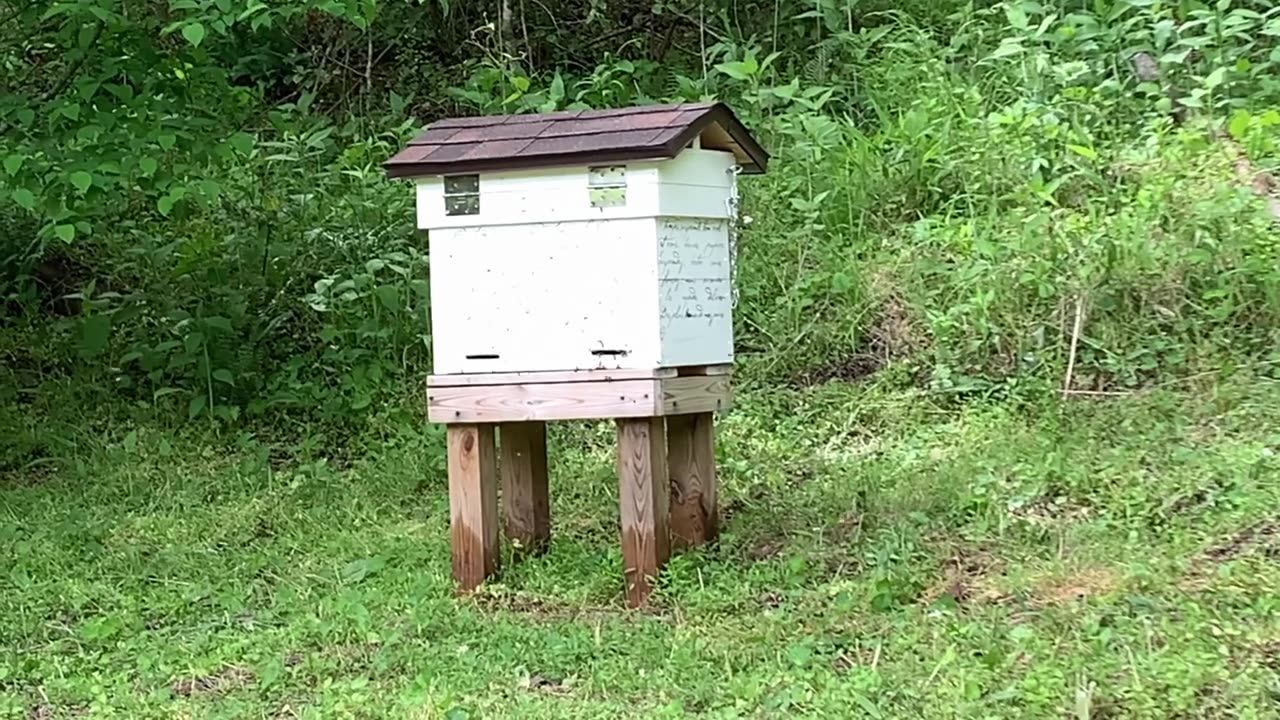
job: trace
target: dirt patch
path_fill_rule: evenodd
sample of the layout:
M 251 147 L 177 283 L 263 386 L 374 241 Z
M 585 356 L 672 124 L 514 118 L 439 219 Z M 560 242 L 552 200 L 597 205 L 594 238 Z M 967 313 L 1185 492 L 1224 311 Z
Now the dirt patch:
M 31 706 L 23 716 L 24 720 L 52 720 L 66 718 L 79 718 L 88 716 L 88 708 L 82 705 L 59 705 L 49 702 L 48 698 L 41 692 L 43 700 Z
M 1091 567 L 1081 569 L 1059 577 L 1048 578 L 1036 584 L 1032 591 L 1031 604 L 1041 607 L 1064 605 L 1076 601 L 1107 594 L 1121 585 L 1121 580 L 1114 572 L 1105 568 Z
M 958 605 L 997 604 L 1007 600 L 1008 596 L 995 587 L 992 577 L 1000 573 L 1000 564 L 992 555 L 981 549 L 954 553 L 943 565 L 941 579 L 922 593 L 920 599 L 922 603 L 928 605 L 947 597 Z
M 883 298 L 878 312 L 867 331 L 865 351 L 832 361 L 803 372 L 793 379 L 793 384 L 801 387 L 819 385 L 833 380 L 856 382 L 877 372 L 896 360 L 908 357 L 922 348 L 925 344 L 909 309 L 895 291 L 892 279 L 886 274 L 871 279 L 872 291 Z
M 1092 516 L 1092 509 L 1087 506 L 1078 504 L 1062 497 L 1054 498 L 1042 497 L 1016 508 L 1011 509 L 1010 516 L 1037 527 L 1045 527 L 1086 521 Z
M 884 367 L 884 363 L 881 357 L 868 354 L 858 354 L 802 372 L 794 379 L 794 384 L 802 387 L 820 385 L 833 380 L 848 382 L 856 382 L 873 374 Z
M 1259 552 L 1268 559 L 1280 561 L 1280 517 L 1261 521 L 1239 531 L 1206 549 L 1192 561 L 1190 569 L 1179 586 L 1186 592 L 1197 592 L 1205 590 L 1213 586 L 1217 570 L 1221 565 Z
M 747 552 L 748 556 L 754 561 L 759 562 L 766 561 L 781 555 L 786 546 L 785 540 L 774 537 L 766 537 L 760 539 L 751 545 Z
M 839 521 L 833 526 L 829 537 L 832 542 L 842 543 L 857 538 L 861 533 L 865 514 L 860 510 L 851 510 L 843 515 Z
M 55 459 L 47 457 L 42 451 L 36 451 L 24 458 L 21 466 L 7 464 L 0 467 L 0 486 L 5 486 L 17 488 L 33 487 L 44 484 L 54 477 L 58 469 Z
M 768 609 L 778 609 L 783 603 L 783 598 L 779 593 L 771 591 L 766 591 L 759 594 L 756 599 L 757 603 L 763 608 Z
M 835 653 L 831 660 L 831 666 L 834 672 L 839 675 L 844 675 L 859 667 L 864 667 L 873 669 L 877 667 L 880 659 L 880 644 L 873 647 L 857 644 L 851 645 L 838 645 Z
M 525 678 L 521 682 L 522 689 L 532 692 L 563 696 L 571 693 L 575 682 L 573 678 L 559 679 L 550 677 L 535 673 Z
M 863 529 L 864 513 L 858 508 L 847 512 L 834 524 L 829 527 L 825 533 L 827 548 L 824 559 L 826 570 L 833 577 L 840 576 L 848 572 L 855 573 L 859 572 L 865 567 L 866 559 L 857 550 Z
M 187 697 L 209 694 L 220 694 L 248 686 L 256 680 L 252 672 L 242 667 L 232 665 L 209 675 L 181 679 L 174 682 L 171 686 L 172 692 L 178 696 Z
M 1202 555 L 1206 560 L 1220 564 L 1261 549 L 1265 551 L 1280 546 L 1280 519 L 1270 519 L 1256 524 L 1233 535 L 1223 542 L 1206 550 Z

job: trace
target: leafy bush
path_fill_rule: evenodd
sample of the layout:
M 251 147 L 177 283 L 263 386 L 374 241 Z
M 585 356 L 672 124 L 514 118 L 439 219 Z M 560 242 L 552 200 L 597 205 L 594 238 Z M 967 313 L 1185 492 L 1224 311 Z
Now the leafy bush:
M 724 98 L 760 133 L 777 158 L 769 175 L 744 181 L 744 216 L 739 228 L 739 340 L 749 370 L 769 379 L 857 378 L 895 364 L 904 379 L 938 391 L 1043 389 L 1060 385 L 1075 346 L 1074 386 L 1097 391 L 1164 382 L 1222 363 L 1268 362 L 1277 338 L 1277 249 L 1261 198 L 1280 145 L 1280 99 L 1275 75 L 1280 9 L 1249 2 L 953 3 L 663 3 L 638 16 L 614 2 L 489 18 L 481 9 L 443 3 L 194 1 L 141 11 L 101 2 L 28 4 L 0 26 L 0 63 L 22 72 L 0 103 L 6 148 L 0 160 L 0 269 L 10 347 L 40 343 L 41 373 L 16 362 L 8 375 L 23 388 L 58 373 L 188 420 L 292 417 L 348 425 L 372 408 L 396 402 L 429 368 L 428 256 L 413 227 L 412 192 L 383 178 L 379 165 L 421 125 L 416 113 L 529 111 Z

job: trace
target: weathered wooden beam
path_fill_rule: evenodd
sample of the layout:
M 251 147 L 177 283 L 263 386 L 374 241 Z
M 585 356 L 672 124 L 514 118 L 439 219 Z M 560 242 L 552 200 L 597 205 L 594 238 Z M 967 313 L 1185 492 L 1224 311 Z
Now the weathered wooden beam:
M 669 558 L 670 546 L 668 523 L 669 486 L 664 421 L 659 417 L 625 418 L 617 420 L 617 469 L 619 481 L 622 548 L 627 606 L 635 608 L 645 604 L 653 588 L 654 580 Z
M 458 424 L 448 426 L 446 433 L 448 478 L 449 482 L 451 544 L 453 576 L 460 590 L 467 592 L 473 590 L 498 571 L 499 563 L 498 495 L 498 472 L 493 425 Z
M 434 376 L 429 380 L 427 391 L 429 421 L 441 423 L 491 423 L 585 419 L 644 418 L 666 415 L 725 411 L 731 407 L 731 376 L 723 374 L 677 377 L 639 378 L 566 382 L 559 378 L 544 383 L 531 376 L 515 383 L 483 384 L 455 378 L 454 385 L 441 385 L 441 376 Z
M 670 469 L 671 538 L 673 547 L 679 549 L 695 547 L 714 540 L 718 533 L 718 516 L 714 445 L 714 417 L 710 412 L 686 415 L 674 415 L 667 417 L 668 460 Z
M 540 422 L 504 423 L 499 426 L 500 466 L 505 532 L 506 536 L 515 543 L 519 553 L 536 554 L 543 552 L 550 540 L 550 508 L 548 484 L 546 445 L 546 424 Z

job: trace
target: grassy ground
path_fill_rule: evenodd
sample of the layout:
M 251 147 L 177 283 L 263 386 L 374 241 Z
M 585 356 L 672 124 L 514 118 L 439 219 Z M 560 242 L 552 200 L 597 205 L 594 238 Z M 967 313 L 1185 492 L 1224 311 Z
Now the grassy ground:
M 945 407 L 934 397 L 877 384 L 747 391 L 721 425 L 724 533 L 717 547 L 675 558 L 648 613 L 622 610 L 610 428 L 605 424 L 560 428 L 552 435 L 554 540 L 547 556 L 507 566 L 503 579 L 472 598 L 454 598 L 448 574 L 447 505 L 438 431 L 393 426 L 376 449 L 339 463 L 303 448 L 286 457 L 254 438 L 212 441 L 116 423 L 79 438 L 57 461 L 0 477 L 0 718 L 208 718 L 257 717 L 468 718 L 523 717 L 1212 718 L 1280 717 L 1280 408 L 1280 383 L 1239 378 L 1129 397 L 1015 409 L 1010 404 Z

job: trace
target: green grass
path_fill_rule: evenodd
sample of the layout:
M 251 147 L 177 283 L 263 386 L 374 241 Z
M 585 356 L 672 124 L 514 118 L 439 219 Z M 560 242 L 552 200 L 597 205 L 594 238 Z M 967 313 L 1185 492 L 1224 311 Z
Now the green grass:
M 745 391 L 719 427 L 725 525 L 718 546 L 673 558 L 650 611 L 623 610 L 609 425 L 558 426 L 552 438 L 554 541 L 547 555 L 515 564 L 505 557 L 503 578 L 472 597 L 454 597 L 449 576 L 447 501 L 437 430 L 395 425 L 353 460 L 331 463 L 304 449 L 285 454 L 251 438 L 212 440 L 117 422 L 83 434 L 56 459 L 0 476 L 0 718 L 210 718 L 775 717 L 961 718 L 1280 717 L 1280 458 L 1280 383 L 1239 378 L 1121 398 L 1017 409 L 1010 404 L 941 405 L 935 396 L 878 384 Z

